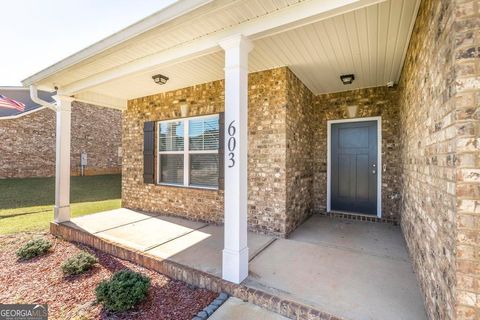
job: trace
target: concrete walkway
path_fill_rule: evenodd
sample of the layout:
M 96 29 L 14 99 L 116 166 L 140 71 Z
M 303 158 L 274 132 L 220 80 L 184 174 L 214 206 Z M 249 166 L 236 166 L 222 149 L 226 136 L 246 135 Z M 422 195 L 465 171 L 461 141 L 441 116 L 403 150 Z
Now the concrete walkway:
M 317 215 L 312 217 L 294 232 L 289 239 L 278 239 L 249 232 L 248 241 L 250 260 L 250 275 L 242 284 L 279 297 L 300 303 L 345 319 L 362 319 L 421 320 L 426 319 L 422 297 L 406 250 L 404 241 L 399 227 L 388 224 L 372 223 L 336 219 Z M 108 240 L 157 257 L 161 260 L 166 259 L 221 277 L 221 254 L 223 247 L 223 227 L 171 217 L 157 216 L 124 209 L 110 211 L 76 218 L 66 224 Z
M 287 320 L 289 319 L 282 316 L 259 307 L 252 304 L 233 297 L 231 297 L 207 319 L 212 320 L 252 320 L 256 319 L 261 320 Z

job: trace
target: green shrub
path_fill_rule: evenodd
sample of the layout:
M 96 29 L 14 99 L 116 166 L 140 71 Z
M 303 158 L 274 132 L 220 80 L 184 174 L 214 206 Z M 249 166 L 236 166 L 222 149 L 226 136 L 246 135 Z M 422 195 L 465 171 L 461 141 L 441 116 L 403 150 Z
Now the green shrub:
M 46 253 L 51 247 L 52 245 L 50 241 L 40 238 L 38 239 L 30 240 L 16 251 L 17 256 L 21 259 L 24 260 L 30 259 L 34 257 L 39 256 Z
M 102 303 L 107 310 L 112 311 L 125 311 L 130 309 L 146 298 L 150 284 L 150 280 L 149 278 L 131 270 L 122 270 L 113 275 L 110 280 L 103 281 L 96 287 L 96 297 L 98 302 Z
M 62 270 L 65 275 L 77 275 L 89 270 L 98 262 L 97 258 L 89 253 L 85 252 L 80 252 L 80 253 L 66 260 L 61 266 Z

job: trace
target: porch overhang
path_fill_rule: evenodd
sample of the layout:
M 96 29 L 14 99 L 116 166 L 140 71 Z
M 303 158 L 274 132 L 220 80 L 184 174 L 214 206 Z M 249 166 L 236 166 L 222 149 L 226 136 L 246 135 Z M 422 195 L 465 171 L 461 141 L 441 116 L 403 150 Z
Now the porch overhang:
M 32 85 L 51 91 L 58 90 L 58 94 L 72 96 L 79 100 L 103 106 L 125 109 L 128 100 L 144 96 L 217 80 L 223 79 L 223 51 L 219 45 L 219 41 L 240 33 L 254 42 L 255 47 L 250 56 L 249 73 L 288 65 L 314 94 L 384 85 L 390 81 L 396 82 L 399 77 L 404 56 L 420 0 L 393 1 L 389 0 L 342 0 L 265 2 L 252 1 L 185 1 L 181 0 L 153 15 L 95 44 L 24 80 L 24 86 Z M 343 86 L 338 79 L 339 75 L 347 72 L 356 74 L 356 80 L 353 85 Z M 171 78 L 165 86 L 159 86 L 151 81 L 151 76 L 157 73 L 165 74 Z

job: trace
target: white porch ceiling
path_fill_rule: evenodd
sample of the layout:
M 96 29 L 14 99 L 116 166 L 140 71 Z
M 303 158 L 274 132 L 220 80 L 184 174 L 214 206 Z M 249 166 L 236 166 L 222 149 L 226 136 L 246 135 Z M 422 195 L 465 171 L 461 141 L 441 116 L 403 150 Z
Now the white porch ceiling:
M 241 24 L 269 14 L 300 2 L 312 0 L 203 0 L 204 4 L 198 8 L 176 17 L 160 24 L 143 33 L 109 48 L 100 53 L 87 58 L 53 74 L 41 80 L 42 85 L 65 85 L 70 84 L 96 74 L 116 67 L 172 48 L 181 46 L 192 41 Z M 115 37 L 115 34 L 91 46 L 99 45 L 103 42 Z M 74 57 L 68 57 L 64 60 L 68 60 Z M 36 78 L 33 74 L 27 81 L 31 78 Z M 184 1 L 188 7 L 188 0 Z M 195 1 L 201 4 L 201 0 Z M 86 47 L 83 51 L 90 49 Z
M 273 66 L 287 65 L 309 88 L 313 93 L 318 94 L 385 85 L 389 81 L 397 82 L 400 76 L 404 58 L 415 19 L 419 1 L 413 0 L 391 0 L 312 24 L 257 41 L 254 45 L 256 49 L 251 58 L 251 71 L 271 68 Z M 356 78 L 352 85 L 343 85 L 340 80 L 340 75 L 354 73 Z
M 250 53 L 249 71 L 254 72 L 287 65 L 314 94 L 318 94 L 385 85 L 389 81 L 398 82 L 412 27 L 416 16 L 419 0 L 390 0 L 332 18 L 254 41 L 254 50 Z M 101 92 L 107 95 L 121 97 L 127 99 L 163 92 L 216 80 L 223 79 L 223 65 L 224 61 L 223 50 L 195 59 L 123 78 L 95 87 L 93 91 Z M 151 76 L 159 72 L 171 78 L 166 85 L 160 86 L 152 82 Z M 352 85 L 343 85 L 339 78 L 340 74 L 354 73 L 356 78 Z
M 278 22 L 287 21 L 287 26 L 278 31 L 271 29 L 267 34 L 257 33 L 254 39 L 254 49 L 250 54 L 249 71 L 254 72 L 287 65 L 314 94 L 318 94 L 385 85 L 389 81 L 398 82 L 420 0 L 359 0 L 365 4 L 349 11 L 347 4 L 353 0 L 232 0 L 203 0 L 206 4 L 194 10 L 130 39 L 54 73 L 36 82 L 38 86 L 67 88 L 66 92 L 75 92 L 76 97 L 90 102 L 101 101 L 108 105 L 123 104 L 125 100 L 177 89 L 216 80 L 223 79 L 224 56 L 221 49 L 210 44 L 210 48 L 187 59 L 174 59 L 176 50 L 210 37 L 216 37 L 243 27 L 256 29 L 256 23 L 265 23 L 271 15 Z M 344 11 L 340 14 L 333 9 L 328 15 L 289 27 L 288 14 L 304 11 L 309 6 L 333 6 L 345 3 Z M 139 61 L 148 65 L 159 53 L 168 55 L 171 62 L 147 68 L 143 71 L 129 72 L 130 65 Z M 163 74 L 171 78 L 166 85 L 160 86 L 154 83 L 151 76 L 158 73 Z M 339 78 L 340 74 L 355 74 L 355 80 L 352 85 L 343 85 Z M 112 71 L 123 66 L 124 73 L 118 76 Z

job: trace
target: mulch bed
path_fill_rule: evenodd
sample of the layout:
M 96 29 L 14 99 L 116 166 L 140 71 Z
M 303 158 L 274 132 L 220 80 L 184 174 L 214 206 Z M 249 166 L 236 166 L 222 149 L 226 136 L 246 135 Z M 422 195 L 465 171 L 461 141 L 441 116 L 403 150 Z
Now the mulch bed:
M 203 289 L 194 288 L 182 282 L 171 279 L 161 274 L 79 244 L 73 244 L 56 238 L 46 233 L 42 234 L 21 233 L 13 235 L 0 236 L 0 303 L 8 304 L 13 303 L 35 303 L 48 304 L 49 312 L 49 319 L 171 319 L 179 320 L 184 319 L 190 320 L 198 312 L 208 305 L 217 297 L 216 293 Z M 101 305 L 95 303 L 95 289 L 98 283 L 108 278 L 115 272 L 126 268 L 139 272 L 151 278 L 151 285 L 147 299 L 134 310 L 118 314 L 110 313 L 104 310 Z M 60 267 L 61 263 L 82 250 L 88 251 L 98 258 L 99 262 L 93 269 L 83 274 L 72 277 L 64 277 Z M 48 239 L 53 242 L 53 247 L 48 254 L 28 261 L 18 261 L 15 252 L 21 245 L 34 237 L 40 236 Z

